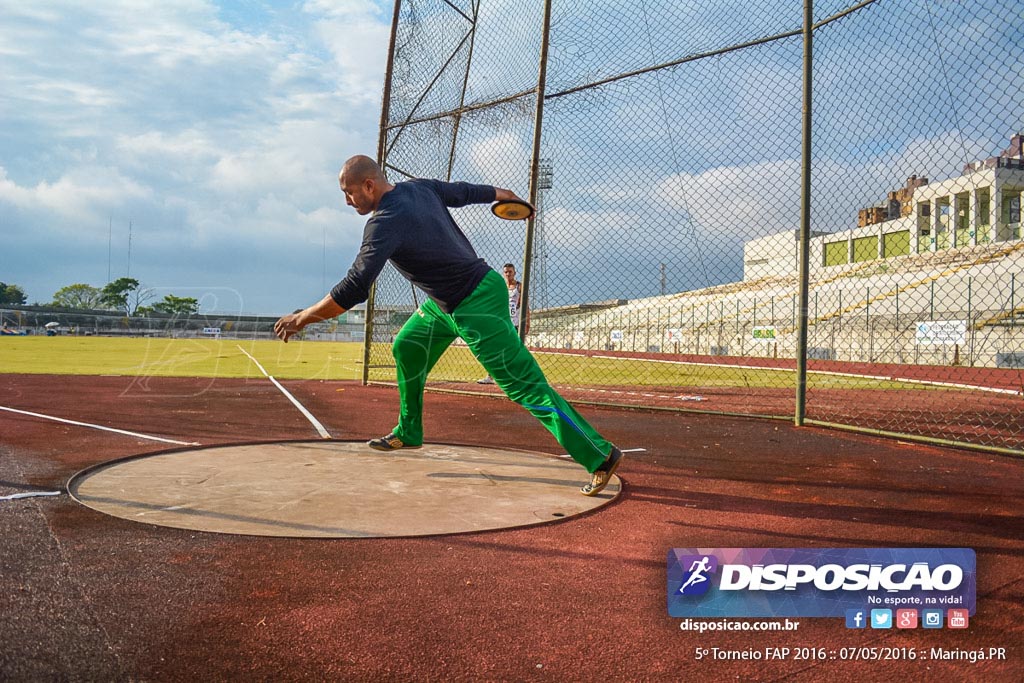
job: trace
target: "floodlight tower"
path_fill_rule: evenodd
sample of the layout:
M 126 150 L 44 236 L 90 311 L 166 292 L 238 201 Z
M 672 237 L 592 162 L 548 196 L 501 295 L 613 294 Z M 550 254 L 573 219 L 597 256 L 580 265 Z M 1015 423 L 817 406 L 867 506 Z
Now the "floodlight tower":
M 533 277 L 533 283 L 531 287 L 531 309 L 542 309 L 548 307 L 547 251 L 544 226 L 545 219 L 544 202 L 546 191 L 552 189 L 553 169 L 551 160 L 542 158 L 538 162 L 537 213 L 535 221 L 534 246 L 531 270 Z

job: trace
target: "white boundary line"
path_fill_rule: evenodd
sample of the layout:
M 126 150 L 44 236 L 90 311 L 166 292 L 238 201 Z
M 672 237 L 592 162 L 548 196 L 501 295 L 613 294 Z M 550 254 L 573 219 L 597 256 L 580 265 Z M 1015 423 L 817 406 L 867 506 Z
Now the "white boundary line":
M 59 422 L 73 425 L 91 428 L 130 436 L 143 439 L 180 445 L 197 446 L 202 444 L 195 442 L 187 442 L 164 438 L 146 435 L 134 432 L 88 423 L 71 420 L 47 415 L 0 406 L 0 410 Z
M 18 493 L 4 496 L 0 496 L 0 500 L 13 500 L 33 497 L 50 496 L 58 496 L 63 493 L 60 491 L 38 491 L 34 492 Z
M 624 453 L 639 452 L 646 452 L 646 449 L 642 448 L 634 448 L 630 449 L 620 449 L 620 452 Z M 567 454 L 561 454 L 556 457 L 563 458 L 571 458 L 571 455 Z
M 532 351 L 535 355 L 540 354 L 612 360 L 621 360 L 652 363 L 733 369 L 743 370 L 744 369 L 795 373 L 796 369 L 751 365 L 738 365 L 722 363 L 706 363 L 691 361 L 677 361 L 662 359 L 654 359 L 600 355 L 591 355 L 576 353 L 567 353 L 556 351 Z M 943 387 L 959 388 L 994 393 L 1014 395 L 1022 395 L 1023 391 L 1019 390 L 968 384 L 904 378 L 896 376 L 875 375 L 823 370 L 807 370 L 808 374 L 815 374 L 841 376 L 855 378 L 870 379 Z
M 259 369 L 284 395 L 307 419 L 324 439 L 332 439 L 331 435 L 321 423 L 290 393 L 272 376 L 268 374 L 264 368 L 255 358 L 239 345 L 236 345 L 239 350 L 249 358 Z

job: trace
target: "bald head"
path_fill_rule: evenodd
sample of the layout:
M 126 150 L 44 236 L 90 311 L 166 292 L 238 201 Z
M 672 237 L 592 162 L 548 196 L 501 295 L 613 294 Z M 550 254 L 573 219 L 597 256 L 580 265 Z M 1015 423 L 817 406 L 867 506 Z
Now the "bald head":
M 376 162 L 370 157 L 363 155 L 356 155 L 346 161 L 339 175 L 339 181 L 343 179 L 356 183 L 360 183 L 368 179 L 379 181 L 386 180 L 385 176 Z
M 382 196 L 393 188 L 377 163 L 370 157 L 363 155 L 356 155 L 346 161 L 339 175 L 339 184 L 341 189 L 345 194 L 347 204 L 354 207 L 360 215 L 365 215 L 376 210 Z

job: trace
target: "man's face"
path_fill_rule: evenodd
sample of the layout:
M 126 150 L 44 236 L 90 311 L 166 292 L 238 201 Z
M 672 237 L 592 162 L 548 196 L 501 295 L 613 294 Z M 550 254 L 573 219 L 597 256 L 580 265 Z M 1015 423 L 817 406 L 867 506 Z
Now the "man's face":
M 507 283 L 512 284 L 515 280 L 515 268 L 511 267 L 503 267 L 503 273 Z
M 359 215 L 365 215 L 370 213 L 376 209 L 376 203 L 374 195 L 375 181 L 371 179 L 365 179 L 360 182 L 347 179 L 343 174 L 339 179 L 339 185 L 345 196 L 347 204 L 355 209 Z

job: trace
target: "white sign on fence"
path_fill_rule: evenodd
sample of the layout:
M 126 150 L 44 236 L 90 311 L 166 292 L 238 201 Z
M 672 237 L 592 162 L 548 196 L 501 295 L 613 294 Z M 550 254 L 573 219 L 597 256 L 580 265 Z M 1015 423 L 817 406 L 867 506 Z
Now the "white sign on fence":
M 923 345 L 951 345 L 964 344 L 966 340 L 966 332 L 967 324 L 965 320 L 949 320 L 947 321 L 922 321 L 916 323 L 916 343 Z
M 221 333 L 221 327 L 203 327 L 203 335 L 210 335 L 219 336 Z
M 666 328 L 666 341 L 671 342 L 679 342 L 683 341 L 683 332 L 681 328 Z
M 613 342 L 621 342 L 623 338 L 623 330 L 612 330 L 610 334 L 610 340 Z
M 754 341 L 769 342 L 774 342 L 777 338 L 777 329 L 773 326 L 755 326 L 752 330 L 752 338 Z

